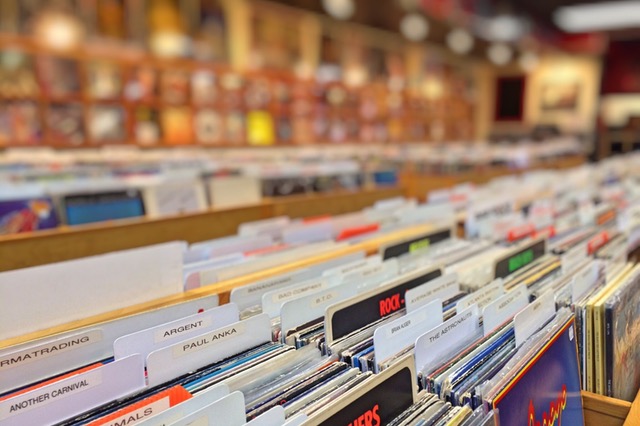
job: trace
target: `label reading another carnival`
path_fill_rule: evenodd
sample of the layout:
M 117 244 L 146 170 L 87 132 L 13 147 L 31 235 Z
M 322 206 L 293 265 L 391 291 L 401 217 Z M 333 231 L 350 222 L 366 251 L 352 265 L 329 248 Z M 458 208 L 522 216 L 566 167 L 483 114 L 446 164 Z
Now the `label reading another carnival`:
M 73 350 L 101 341 L 103 336 L 101 330 L 95 329 L 75 335 L 69 336 L 26 349 L 11 353 L 0 358 L 0 371 L 16 367 L 38 360 Z
M 60 399 L 88 389 L 102 383 L 102 371 L 94 371 L 77 376 L 79 377 L 74 381 L 64 381 L 57 386 L 46 386 L 38 390 L 33 391 L 5 400 L 0 406 L 0 420 L 32 410 Z

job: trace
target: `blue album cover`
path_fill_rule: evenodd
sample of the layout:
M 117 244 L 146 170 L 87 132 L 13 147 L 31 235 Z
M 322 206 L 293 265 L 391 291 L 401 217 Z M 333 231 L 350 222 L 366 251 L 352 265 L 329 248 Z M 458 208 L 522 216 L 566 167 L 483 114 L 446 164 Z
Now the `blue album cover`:
M 495 398 L 492 405 L 499 410 L 499 425 L 524 425 L 531 426 L 554 425 L 584 425 L 577 352 L 574 317 L 573 316 L 527 364 Z

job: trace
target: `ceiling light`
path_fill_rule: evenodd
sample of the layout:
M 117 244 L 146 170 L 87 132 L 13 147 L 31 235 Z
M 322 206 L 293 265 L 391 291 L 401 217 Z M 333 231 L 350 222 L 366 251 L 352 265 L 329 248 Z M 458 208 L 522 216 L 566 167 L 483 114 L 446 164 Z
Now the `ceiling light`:
M 410 13 L 403 17 L 400 23 L 400 32 L 408 39 L 415 42 L 422 41 L 427 37 L 429 30 L 429 24 L 425 17 L 418 13 Z
M 565 31 L 570 32 L 586 32 L 600 30 L 608 30 L 637 27 L 640 26 L 640 1 L 636 0 L 628 0 L 626 1 L 614 1 L 590 4 L 586 4 L 562 7 L 554 12 L 553 19 L 558 26 Z
M 457 28 L 448 33 L 446 37 L 446 42 L 450 49 L 456 53 L 461 54 L 466 54 L 473 48 L 474 44 L 474 39 L 472 35 L 467 31 L 461 28 Z
M 352 17 L 355 11 L 355 5 L 353 0 L 322 0 L 322 4 L 325 11 L 331 16 L 337 19 L 346 20 Z
M 511 61 L 513 54 L 512 49 L 506 44 L 499 43 L 497 44 L 492 44 L 488 49 L 487 53 L 489 58 L 494 64 L 499 65 L 505 65 Z
M 539 63 L 539 58 L 536 52 L 528 51 L 521 54 L 519 61 L 520 66 L 524 71 L 529 72 L 533 71 L 537 67 Z

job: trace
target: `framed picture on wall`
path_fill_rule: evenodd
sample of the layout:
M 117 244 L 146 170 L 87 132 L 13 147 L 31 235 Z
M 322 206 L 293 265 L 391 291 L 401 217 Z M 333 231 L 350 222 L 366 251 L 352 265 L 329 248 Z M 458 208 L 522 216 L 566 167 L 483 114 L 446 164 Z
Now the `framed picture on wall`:
M 546 111 L 572 111 L 577 109 L 578 101 L 580 90 L 580 84 L 577 82 L 566 82 L 562 83 L 547 83 L 542 85 L 541 96 L 541 110 Z

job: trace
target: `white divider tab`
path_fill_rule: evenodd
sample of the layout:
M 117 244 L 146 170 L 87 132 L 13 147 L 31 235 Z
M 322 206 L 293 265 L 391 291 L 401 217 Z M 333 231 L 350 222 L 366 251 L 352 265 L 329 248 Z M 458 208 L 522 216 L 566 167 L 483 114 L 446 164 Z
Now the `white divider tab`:
M 476 237 L 478 235 L 481 224 L 485 221 L 492 221 L 498 218 L 508 215 L 514 211 L 514 203 L 512 199 L 508 197 L 498 197 L 491 200 L 486 200 L 479 203 L 472 203 L 468 210 L 467 218 L 465 222 L 465 234 L 470 238 Z
M 430 303 L 420 307 L 414 311 L 395 320 L 376 328 L 373 338 L 374 346 L 375 359 L 377 366 L 381 365 L 383 361 L 387 360 L 393 356 L 414 345 L 418 337 L 435 327 L 443 322 L 442 301 L 439 299 L 435 299 Z
M 282 425 L 285 426 L 299 426 L 303 425 L 306 421 L 308 417 L 305 413 L 300 413 L 288 418 L 286 422 Z
M 208 426 L 213 425 L 236 426 L 242 426 L 246 423 L 245 404 L 244 396 L 241 392 L 236 391 L 220 399 L 197 411 L 190 414 L 175 422 L 170 424 L 170 426 Z
M 483 321 L 484 335 L 487 335 L 504 322 L 511 318 L 528 304 L 529 296 L 527 288 L 524 284 L 521 284 L 506 294 L 484 307 L 482 311 Z
M 287 332 L 316 319 L 323 318 L 326 307 L 356 295 L 358 291 L 356 285 L 341 285 L 292 300 L 288 301 L 283 304 L 281 309 L 280 318 L 283 341 L 286 341 Z
M 520 347 L 527 339 L 546 324 L 556 313 L 554 295 L 550 289 L 519 312 L 514 317 L 514 327 L 516 347 Z
M 148 417 L 140 422 L 135 423 L 136 426 L 161 426 L 173 423 L 194 412 L 204 408 L 210 404 L 228 395 L 229 395 L 229 388 L 225 383 L 220 383 L 199 392 L 191 398 L 163 411 Z
M 0 351 L 0 394 L 21 387 L 113 356 L 113 343 L 119 337 L 136 331 L 141 328 L 147 328 L 169 320 L 178 319 L 216 306 L 218 301 L 217 295 L 213 295 L 118 319 L 100 324 L 99 328 L 93 326 L 75 330 L 50 337 L 10 347 Z
M 319 273 L 306 269 L 302 269 L 264 279 L 245 286 L 237 287 L 232 289 L 230 295 L 230 301 L 238 305 L 240 311 L 260 304 L 262 299 L 262 295 L 268 291 L 290 285 L 297 281 L 308 280 Z
M 270 318 L 274 318 L 279 317 L 282 304 L 288 301 L 293 300 L 306 295 L 320 291 L 330 287 L 329 281 L 325 278 L 316 278 L 310 280 L 304 281 L 291 286 L 286 287 L 264 293 L 262 297 L 262 312 L 268 314 Z
M 291 222 L 290 218 L 287 216 L 280 216 L 274 218 L 242 223 L 238 229 L 238 235 L 245 236 L 268 235 L 275 239 L 280 239 L 283 229 L 287 227 Z
M 285 413 L 284 409 L 281 405 L 277 405 L 264 413 L 260 415 L 246 424 L 246 426 L 282 426 L 285 422 Z
M 436 299 L 440 299 L 442 301 L 447 300 L 452 297 L 460 291 L 457 273 L 450 273 L 434 279 L 424 284 L 407 291 L 405 297 L 407 314 L 414 311 Z
M 381 263 L 349 273 L 343 277 L 342 283 L 348 283 L 356 281 L 360 282 L 359 288 L 367 287 L 372 278 L 378 278 L 381 280 L 390 279 L 398 275 L 399 265 L 397 258 L 391 258 Z
M 237 322 L 232 324 L 164 348 L 159 349 L 149 354 L 147 358 L 147 371 L 149 386 L 156 386 L 181 375 L 221 360 L 225 358 L 271 340 L 271 325 L 268 315 L 261 314 L 242 321 Z
M 479 310 L 483 309 L 488 304 L 505 294 L 505 292 L 502 278 L 498 278 L 485 286 L 464 297 L 457 302 L 456 307 L 456 312 L 460 312 L 472 305 L 476 304 Z
M 373 255 L 375 256 L 370 256 L 364 259 L 360 259 L 349 263 L 332 268 L 324 270 L 322 275 L 328 277 L 337 277 L 341 279 L 342 277 L 351 273 L 357 272 L 361 270 L 373 267 L 381 264 L 383 259 L 378 255 Z
M 442 356 L 453 347 L 461 342 L 468 341 L 476 336 L 480 336 L 481 332 L 479 321 L 478 309 L 476 305 L 472 305 L 460 313 L 418 337 L 415 343 L 415 353 L 416 371 L 422 371 L 426 366 L 430 366 L 439 361 Z
M 86 411 L 143 389 L 145 385 L 143 358 L 139 355 L 134 355 L 70 377 L 55 382 L 0 402 L 0 425 L 33 425 L 56 424 Z
M 151 246 L 22 269 L 0 273 L 0 340 L 18 336 L 77 320 L 182 292 L 182 262 L 183 242 L 171 242 Z M 29 303 L 17 303 L 20 301 L 29 301 Z
M 181 319 L 126 335 L 119 338 L 114 342 L 114 358 L 119 359 L 137 353 L 142 355 L 144 360 L 153 351 L 201 334 L 208 331 L 214 330 L 239 321 L 239 313 L 237 305 L 230 303 L 219 307 Z
M 374 203 L 373 210 L 392 210 L 397 208 L 409 202 L 409 200 L 401 196 L 397 196 L 399 197 L 394 197 L 386 199 L 379 200 Z
M 587 242 L 581 243 L 570 249 L 561 255 L 561 269 L 563 274 L 567 274 L 572 271 L 588 257 L 587 248 Z
M 267 235 L 261 235 L 257 236 L 231 236 L 192 244 L 189 248 L 189 251 L 198 251 L 203 250 L 208 254 L 208 258 L 214 258 L 238 252 L 242 252 L 261 249 L 273 245 L 273 239 Z
M 185 265 L 184 272 L 184 286 L 185 290 L 189 290 L 200 287 L 203 284 L 213 284 L 213 281 L 205 282 L 201 282 L 201 272 L 206 271 L 210 271 L 228 266 L 240 264 L 246 261 L 244 254 L 240 253 L 234 253 L 219 258 L 193 263 Z
M 283 242 L 288 244 L 303 243 L 309 243 L 325 241 L 331 239 L 333 234 L 333 228 L 331 220 L 324 220 L 319 222 L 293 225 L 284 229 L 282 233 Z
M 597 284 L 600 276 L 604 279 L 604 274 L 601 274 L 602 265 L 599 260 L 594 260 L 585 267 L 576 272 L 572 280 L 572 300 L 574 303 L 578 301 L 592 288 Z

